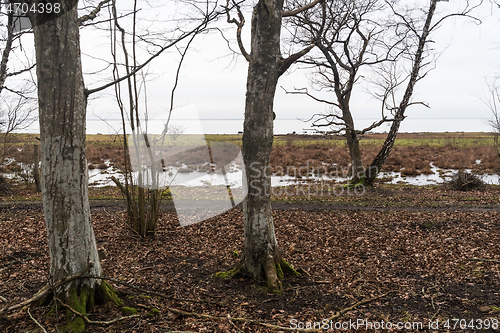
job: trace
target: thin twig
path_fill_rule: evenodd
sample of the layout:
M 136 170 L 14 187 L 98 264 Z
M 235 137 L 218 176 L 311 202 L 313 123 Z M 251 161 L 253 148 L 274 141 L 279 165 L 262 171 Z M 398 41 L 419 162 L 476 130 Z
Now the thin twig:
M 27 312 L 28 314 L 31 319 L 41 328 L 44 333 L 48 333 L 47 332 L 44 328 L 31 314 L 29 310 L 29 309 L 28 307 Z
M 244 332 L 239 328 L 238 328 L 232 320 L 231 316 L 228 313 L 227 317 L 230 324 L 239 332 Z
M 363 305 L 379 299 L 384 297 L 391 293 L 393 291 L 386 293 L 372 298 L 363 300 L 349 307 L 337 312 L 337 313 L 328 319 L 328 321 L 334 320 L 338 318 L 347 312 L 361 305 Z
M 29 257 L 22 260 L 14 260 L 5 264 L 1 265 L 0 267 L 2 267 L 2 271 L 7 270 L 13 265 L 17 263 L 22 263 L 28 260 L 34 259 L 31 257 Z
M 474 261 L 480 261 L 491 262 L 500 263 L 500 260 L 491 259 L 475 258 L 470 258 L 467 260 Z
M 152 295 L 161 297 L 166 299 L 184 302 L 198 303 L 207 304 L 224 305 L 221 303 L 212 301 L 204 300 L 197 300 L 193 299 L 179 298 L 171 296 L 161 293 L 142 288 L 126 282 L 114 278 L 103 276 L 98 276 L 86 275 L 82 277 L 89 278 L 99 279 L 111 281 L 136 290 Z
M 39 300 L 44 296 L 53 290 L 67 283 L 68 282 L 79 278 L 85 273 L 92 267 L 93 267 L 93 263 L 89 263 L 89 265 L 82 271 L 66 278 L 64 278 L 55 283 L 51 285 L 49 284 L 45 286 L 37 292 L 34 296 L 29 299 L 15 305 L 7 307 L 0 309 L 0 315 L 25 306 L 30 304 Z
M 133 315 L 116 318 L 112 320 L 108 321 L 94 321 L 89 319 L 86 315 L 79 312 L 75 310 L 74 309 L 57 298 L 55 298 L 62 306 L 68 309 L 75 314 L 83 318 L 87 324 L 99 325 L 106 326 L 110 325 L 119 321 L 121 321 L 136 318 L 141 316 L 139 315 Z
M 237 317 L 231 317 L 231 321 L 244 322 L 252 324 L 255 324 L 270 328 L 275 329 L 290 331 L 316 332 L 322 329 L 300 329 L 287 327 L 266 323 L 256 320 L 249 319 Z M 185 316 L 208 319 L 217 320 L 228 320 L 228 317 L 218 317 L 205 314 L 201 314 L 192 312 L 188 312 L 168 307 L 166 308 L 173 313 Z M 363 305 L 387 296 L 390 292 L 368 299 L 363 300 L 355 304 L 336 313 L 335 315 L 328 319 L 330 321 L 338 318 L 345 313 L 361 305 Z

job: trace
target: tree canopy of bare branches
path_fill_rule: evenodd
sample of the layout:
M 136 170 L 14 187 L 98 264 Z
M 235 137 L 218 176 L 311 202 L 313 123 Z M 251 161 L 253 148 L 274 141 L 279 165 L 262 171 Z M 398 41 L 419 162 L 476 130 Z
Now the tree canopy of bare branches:
M 447 11 L 436 19 L 434 15 L 438 1 L 431 1 L 428 7 L 420 7 L 387 0 L 360 0 L 352 1 L 337 0 L 326 2 L 292 19 L 294 29 L 291 32 L 293 42 L 301 44 L 315 43 L 318 51 L 309 53 L 302 63 L 316 71 L 310 79 L 315 93 L 303 87 L 287 93 L 304 94 L 327 105 L 328 112 L 317 114 L 311 119 L 321 133 L 344 134 L 350 152 L 352 168 L 352 183 L 364 182 L 366 178 L 370 184 L 373 180 L 372 174 L 376 175 L 387 157 L 400 124 L 404 118 L 407 107 L 414 104 L 426 104 L 412 100 L 414 86 L 431 68 L 433 52 L 430 47 L 429 35 L 446 19 L 453 16 L 470 17 L 470 12 L 480 4 L 471 5 L 467 2 L 464 9 L 459 12 Z M 350 107 L 356 85 L 362 81 L 371 86 L 370 90 L 373 96 L 381 101 L 381 118 L 363 129 L 357 129 L 354 123 L 356 111 Z M 370 166 L 372 172 L 366 177 L 359 147 L 359 136 L 375 129 L 385 123 L 392 123 L 391 131 L 380 153 Z M 333 94 L 333 98 L 318 97 L 317 92 Z

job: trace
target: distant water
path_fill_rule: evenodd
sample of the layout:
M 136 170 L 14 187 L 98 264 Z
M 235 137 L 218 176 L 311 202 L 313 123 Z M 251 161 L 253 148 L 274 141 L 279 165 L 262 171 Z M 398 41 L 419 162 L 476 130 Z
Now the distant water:
M 491 129 L 484 119 L 476 118 L 444 119 L 440 118 L 430 119 L 412 118 L 408 117 L 401 125 L 400 132 L 490 132 Z M 235 134 L 243 130 L 243 119 L 200 119 L 204 134 Z M 299 134 L 314 132 L 309 123 L 304 122 L 297 119 L 284 119 L 276 118 L 274 125 L 274 134 L 285 134 L 295 132 Z M 99 119 L 87 119 L 87 134 L 115 134 L 122 131 L 121 120 L 117 119 L 110 119 L 105 122 Z M 363 128 L 368 126 L 378 119 L 363 119 L 356 120 L 356 127 Z M 187 120 L 177 120 L 184 128 L 189 128 L 193 121 Z M 38 122 L 23 132 L 38 133 Z M 379 128 L 377 132 L 385 132 L 389 131 L 390 125 L 384 125 Z M 150 126 L 157 128 L 162 128 L 163 120 L 156 120 L 158 126 Z M 183 134 L 203 134 L 201 133 L 189 133 L 187 132 Z

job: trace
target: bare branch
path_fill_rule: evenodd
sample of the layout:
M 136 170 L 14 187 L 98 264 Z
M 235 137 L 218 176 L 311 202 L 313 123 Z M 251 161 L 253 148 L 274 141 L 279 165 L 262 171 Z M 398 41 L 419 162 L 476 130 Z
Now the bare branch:
M 227 0 L 227 6 L 221 6 L 225 9 L 227 17 L 227 22 L 235 24 L 237 26 L 237 30 L 236 34 L 237 38 L 237 41 L 240 51 L 244 57 L 247 61 L 250 61 L 250 56 L 246 50 L 243 44 L 241 36 L 242 29 L 245 23 L 245 19 L 241 11 L 239 4 L 232 0 L 233 4 L 233 5 L 237 10 L 239 22 L 236 18 L 231 18 L 229 13 L 231 8 L 229 6 L 229 0 Z
M 285 91 L 286 94 L 297 94 L 306 95 L 316 101 L 327 104 L 332 105 L 336 107 L 340 108 L 340 105 L 336 103 L 331 101 L 318 98 L 313 95 L 312 95 L 309 93 L 307 88 L 295 88 L 294 87 L 295 91 L 287 91 L 284 87 L 280 87 Z
M 36 67 L 36 63 L 28 67 L 18 71 L 10 73 L 7 73 L 6 77 L 10 77 L 14 76 L 30 71 L 34 68 Z
M 445 20 L 451 17 L 459 16 L 469 18 L 476 22 L 477 24 L 481 24 L 483 22 L 478 18 L 471 15 L 470 16 L 470 12 L 479 7 L 483 2 L 483 0 L 481 0 L 479 3 L 471 7 L 469 7 L 469 1 L 466 1 L 467 6 L 466 7 L 461 13 L 454 13 L 446 15 L 441 18 L 433 25 L 429 28 L 429 31 L 432 31 L 438 26 Z
M 286 11 L 282 13 L 282 17 L 287 17 L 294 16 L 298 14 L 311 8 L 312 8 L 318 4 L 323 2 L 325 0 L 315 0 L 310 3 L 301 7 L 290 11 Z
M 293 63 L 306 54 L 313 48 L 314 48 L 314 44 L 309 46 L 296 53 L 291 55 L 282 61 L 278 75 L 281 76 Z
M 80 26 L 87 21 L 90 21 L 96 18 L 98 14 L 103 6 L 111 1 L 112 0 L 102 0 L 95 9 L 90 12 L 90 13 L 79 18 L 78 19 L 78 25 Z
M 62 286 L 71 281 L 79 278 L 85 273 L 93 267 L 93 263 L 89 263 L 89 264 L 85 269 L 80 272 L 68 277 L 62 279 L 51 285 L 47 285 L 45 286 L 29 299 L 15 305 L 1 309 L 0 310 L 0 315 L 25 306 L 38 301 L 44 296 L 56 289 Z
M 9 57 L 10 52 L 12 51 L 12 47 L 14 32 L 13 18 L 14 14 L 13 12 L 8 13 L 7 32 L 7 38 L 5 47 L 2 53 L 2 57 L 0 63 L 0 94 L 4 86 L 7 75 L 7 64 Z
M 183 34 L 179 37 L 173 41 L 168 43 L 162 47 L 147 60 L 140 65 L 139 66 L 135 66 L 133 70 L 128 73 L 124 76 L 120 77 L 115 80 L 104 85 L 100 87 L 92 89 L 86 89 L 85 94 L 87 97 L 91 94 L 101 91 L 131 77 L 136 74 L 144 68 L 153 60 L 162 54 L 166 50 L 176 45 L 176 44 L 189 37 L 200 33 L 205 30 L 208 23 L 214 20 L 218 17 L 218 13 L 214 13 L 215 9 L 208 13 L 200 24 L 189 32 Z
M 385 117 L 379 121 L 373 123 L 373 124 L 366 128 L 360 131 L 357 131 L 357 133 L 362 135 L 380 126 L 384 123 L 387 122 L 391 122 L 395 120 L 393 119 L 388 119 Z

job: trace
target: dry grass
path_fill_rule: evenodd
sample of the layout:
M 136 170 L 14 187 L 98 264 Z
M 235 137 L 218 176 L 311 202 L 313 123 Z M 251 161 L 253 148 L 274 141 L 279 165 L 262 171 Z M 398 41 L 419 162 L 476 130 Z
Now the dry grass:
M 487 133 L 399 133 L 395 146 L 382 171 L 399 171 L 408 176 L 431 173 L 431 163 L 442 169 L 470 169 L 477 174 L 491 174 L 500 172 L 500 161 L 495 150 L 491 135 Z M 335 136 L 326 138 L 315 136 L 289 135 L 276 137 L 271 156 L 272 172 L 293 174 L 296 168 L 308 166 L 321 174 L 348 167 L 350 163 L 349 151 L 342 137 Z M 112 136 L 87 136 L 87 156 L 90 168 L 104 168 L 104 162 L 109 161 L 111 165 L 119 169 L 124 168 L 124 159 L 121 138 Z M 32 164 L 33 144 L 39 144 L 34 135 L 16 134 L 6 146 L 6 156 L 15 158 L 17 162 Z M 361 143 L 363 161 L 367 166 L 377 154 L 385 137 L 385 134 L 371 134 L 363 136 Z M 187 165 L 198 164 L 201 153 L 196 148 L 173 156 L 171 162 L 178 166 L 183 163 Z M 224 163 L 236 156 L 228 146 L 227 148 L 213 150 L 213 160 Z M 234 139 L 231 143 L 238 144 L 241 136 L 227 138 L 219 135 L 214 142 L 218 140 Z M 1 172 L 9 172 L 18 171 L 19 166 L 12 165 L 2 168 Z
M 382 171 L 399 171 L 408 176 L 413 176 L 421 174 L 431 174 L 431 163 L 440 169 L 470 169 L 474 172 L 481 174 L 491 174 L 500 172 L 500 163 L 494 147 L 481 145 L 468 147 L 461 147 L 449 145 L 442 146 L 420 145 L 413 146 L 395 146 L 384 166 Z M 274 167 L 274 171 L 292 166 L 297 167 L 307 166 L 308 161 L 310 167 L 318 167 L 322 165 L 336 165 L 340 167 L 347 168 L 350 162 L 348 147 L 338 145 L 325 145 L 315 144 L 301 147 L 284 145 L 274 147 L 271 156 L 271 163 Z M 375 145 L 363 145 L 361 149 L 363 161 L 368 166 L 381 148 Z

